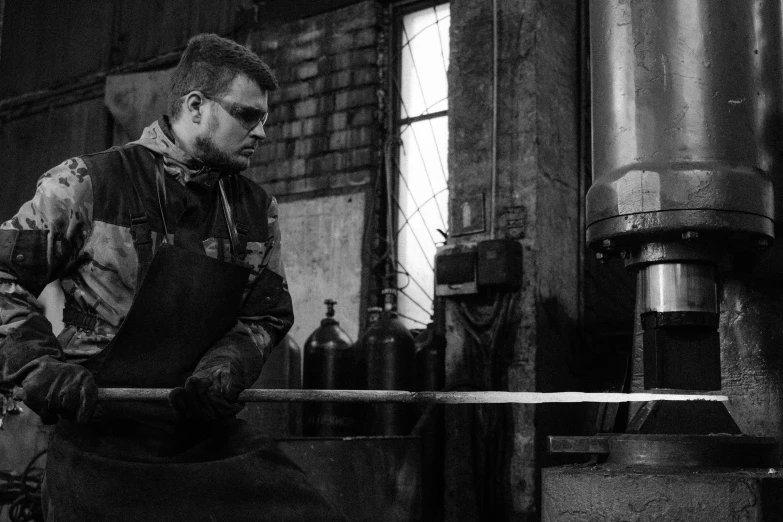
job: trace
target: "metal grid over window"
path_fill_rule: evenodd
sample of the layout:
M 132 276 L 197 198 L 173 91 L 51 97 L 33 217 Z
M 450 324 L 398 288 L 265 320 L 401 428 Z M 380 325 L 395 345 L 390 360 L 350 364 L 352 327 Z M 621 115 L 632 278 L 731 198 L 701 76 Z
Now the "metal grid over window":
M 420 328 L 430 321 L 434 294 L 434 258 L 436 246 L 444 241 L 448 231 L 448 175 L 447 162 L 448 140 L 448 82 L 450 6 L 446 4 L 433 4 L 403 14 L 399 28 L 399 74 L 395 81 L 398 107 L 395 131 L 399 139 L 398 143 L 396 188 L 393 199 L 395 210 L 395 252 L 398 294 L 398 312 L 408 328 Z

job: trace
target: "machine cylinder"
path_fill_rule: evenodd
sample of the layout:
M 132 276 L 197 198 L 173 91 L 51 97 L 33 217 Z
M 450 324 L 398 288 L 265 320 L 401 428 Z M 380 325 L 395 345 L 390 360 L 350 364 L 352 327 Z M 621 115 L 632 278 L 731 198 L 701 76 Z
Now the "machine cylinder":
M 593 123 L 593 182 L 587 197 L 587 236 L 589 244 L 600 247 L 601 240 L 682 230 L 742 232 L 772 238 L 775 208 L 772 174 L 779 170 L 781 85 L 780 3 L 767 1 L 665 0 L 609 0 L 590 4 Z
M 681 263 L 657 263 L 645 266 L 640 270 L 642 287 L 643 306 L 642 313 L 649 312 L 695 312 L 718 313 L 716 284 L 715 279 L 715 269 L 713 265 L 694 263 Z

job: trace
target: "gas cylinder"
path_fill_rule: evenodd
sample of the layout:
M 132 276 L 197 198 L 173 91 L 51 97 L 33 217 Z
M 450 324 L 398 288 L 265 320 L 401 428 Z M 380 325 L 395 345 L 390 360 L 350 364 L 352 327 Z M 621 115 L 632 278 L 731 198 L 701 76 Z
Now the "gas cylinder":
M 445 384 L 445 306 L 442 302 L 443 298 L 435 297 L 433 322 L 428 324 L 424 330 L 415 338 L 416 353 L 415 357 L 416 375 L 415 385 L 417 391 L 437 391 L 442 390 Z
M 334 317 L 334 306 L 337 301 L 326 299 L 327 313 L 320 326 L 310 336 L 305 343 L 304 356 L 303 387 L 307 389 L 350 389 L 354 387 L 353 375 L 354 361 L 353 342 Z M 344 436 L 357 434 L 355 407 L 352 403 L 324 403 L 304 403 L 304 436 Z
M 414 386 L 414 375 L 415 345 L 414 338 L 401 322 L 395 310 L 396 289 L 384 289 L 384 309 L 379 319 L 367 329 L 360 343 L 362 352 L 361 356 L 366 374 L 366 385 L 368 389 L 391 390 L 412 390 Z M 413 411 L 408 404 L 374 404 L 364 410 L 365 430 L 369 435 L 408 435 L 412 427 Z
M 302 387 L 302 350 L 290 336 L 286 335 L 282 341 L 276 345 L 267 358 L 260 376 L 251 387 L 255 389 L 298 389 Z M 302 434 L 301 403 L 277 403 L 249 402 L 240 414 L 247 422 L 257 427 L 261 432 L 270 437 L 298 436 Z
M 445 304 L 442 297 L 436 297 L 433 304 L 434 311 L 433 320 L 416 338 L 416 389 L 423 391 L 439 391 L 445 387 L 445 350 L 446 346 L 445 327 Z M 445 453 L 444 447 L 445 429 L 443 405 L 430 405 L 420 410 L 424 415 L 417 420 L 417 430 L 420 437 L 422 450 L 422 493 L 425 498 L 442 498 L 444 490 L 443 476 Z M 442 520 L 442 505 L 438 503 L 427 503 L 423 507 L 423 520 Z
M 368 317 L 366 327 L 368 329 L 378 322 L 383 312 L 383 308 L 378 306 L 374 306 L 367 309 Z
M 367 390 L 367 362 L 366 351 L 364 347 L 365 337 L 364 333 L 360 333 L 360 339 L 355 343 L 354 350 L 354 358 L 355 362 L 354 377 L 355 388 L 359 390 Z M 360 419 L 359 424 L 362 434 L 369 435 L 369 423 L 365 420 L 371 417 L 373 407 L 369 404 L 358 405 L 357 414 Z M 363 332 L 366 332 L 376 324 L 380 318 L 384 308 L 377 306 L 373 306 L 367 308 L 367 320 Z
M 303 350 L 294 340 L 289 334 L 284 339 L 277 348 L 282 349 L 287 353 L 288 371 L 287 387 L 290 389 L 302 389 L 303 385 Z M 286 404 L 288 411 L 288 436 L 301 436 L 303 433 L 303 422 L 302 403 L 294 402 Z

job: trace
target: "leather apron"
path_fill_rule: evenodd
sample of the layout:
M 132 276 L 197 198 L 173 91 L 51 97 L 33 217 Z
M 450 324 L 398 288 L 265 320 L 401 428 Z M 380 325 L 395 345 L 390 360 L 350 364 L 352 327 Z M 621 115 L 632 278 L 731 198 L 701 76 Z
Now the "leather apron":
M 185 424 L 177 422 L 173 409 L 166 403 L 103 403 L 92 424 L 85 426 L 61 419 L 50 441 L 43 497 L 44 511 L 49 522 L 128 521 L 264 521 L 344 520 L 342 516 L 307 482 L 303 472 L 277 449 L 273 441 L 255 436 L 243 421 L 234 418 L 210 424 Z M 93 372 L 99 387 L 182 387 L 205 352 L 234 326 L 250 269 L 170 245 L 164 240 L 146 269 L 129 312 L 113 340 L 99 354 L 83 364 Z M 166 235 L 164 173 L 159 162 L 156 174 L 159 205 Z M 236 238 L 229 204 L 221 185 L 221 202 L 232 241 Z M 141 200 L 123 149 L 119 149 L 139 205 Z

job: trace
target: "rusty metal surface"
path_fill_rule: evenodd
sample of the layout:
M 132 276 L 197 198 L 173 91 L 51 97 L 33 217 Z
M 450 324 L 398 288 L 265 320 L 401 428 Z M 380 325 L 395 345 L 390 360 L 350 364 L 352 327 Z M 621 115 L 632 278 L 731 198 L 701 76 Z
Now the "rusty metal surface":
M 643 405 L 628 424 L 626 433 L 659 434 L 699 434 L 704 435 L 719 434 L 742 435 L 741 431 L 723 403 L 707 402 L 691 403 L 677 403 L 657 401 L 651 401 Z
M 780 280 L 758 278 L 753 274 L 735 273 L 724 274 L 720 280 L 722 294 L 720 326 L 723 373 L 723 391 L 732 397 L 730 410 L 742 431 L 748 435 L 780 437 L 783 432 L 783 351 L 780 344 L 783 339 L 783 299 Z M 777 265 L 776 270 L 781 271 L 781 265 Z
M 586 233 L 588 243 L 593 247 L 604 238 L 623 238 L 627 236 L 637 236 L 641 234 L 656 236 L 667 235 L 677 237 L 684 231 L 695 230 L 702 232 L 732 232 L 774 238 L 774 223 L 770 216 L 763 216 L 754 214 L 721 210 L 700 210 L 671 210 L 618 215 L 613 217 L 593 222 L 588 226 Z
M 597 2 L 591 12 L 591 44 L 593 71 L 594 182 L 587 197 L 588 231 L 593 239 L 607 233 L 638 233 L 663 225 L 653 216 L 641 216 L 662 211 L 693 210 L 745 213 L 770 220 L 775 216 L 771 176 L 778 145 L 774 138 L 780 130 L 768 122 L 779 112 L 781 83 L 778 49 L 780 42 L 780 5 L 773 2 L 728 2 L 677 0 L 620 1 Z M 619 217 L 637 216 L 628 223 L 603 224 L 601 232 L 590 230 L 597 221 Z M 729 220 L 703 216 L 706 226 L 736 228 Z M 769 226 L 757 222 L 754 233 L 765 233 Z M 672 224 L 682 225 L 680 216 Z
M 594 436 L 548 436 L 548 452 L 553 453 L 584 454 L 608 454 L 610 449 L 609 435 L 598 435 Z
M 783 469 L 733 469 L 729 470 L 680 468 L 673 469 L 599 465 L 601 466 L 562 466 L 542 470 L 542 522 L 624 521 L 645 522 L 674 521 L 703 522 L 736 522 L 740 521 L 777 522 L 783 519 Z
M 610 448 L 607 464 L 658 466 L 663 467 L 707 467 L 730 468 L 751 468 L 772 467 L 778 465 L 778 451 L 776 439 L 770 438 L 757 438 L 738 435 L 638 435 L 629 434 L 614 436 L 610 441 Z
M 652 241 L 634 245 L 625 252 L 624 257 L 627 267 L 660 262 L 685 262 L 683 261 L 714 263 L 719 267 L 726 267 L 730 262 L 725 240 L 708 234 L 700 233 L 697 239 L 684 241 L 680 240 L 674 241 Z M 757 242 L 744 244 L 745 250 L 751 251 L 759 247 Z
M 613 465 L 668 467 L 757 468 L 778 466 L 779 455 L 776 439 L 723 434 L 703 435 L 659 434 L 604 434 L 592 436 L 549 436 L 549 449 L 550 453 L 601 454 L 607 456 L 606 464 Z

